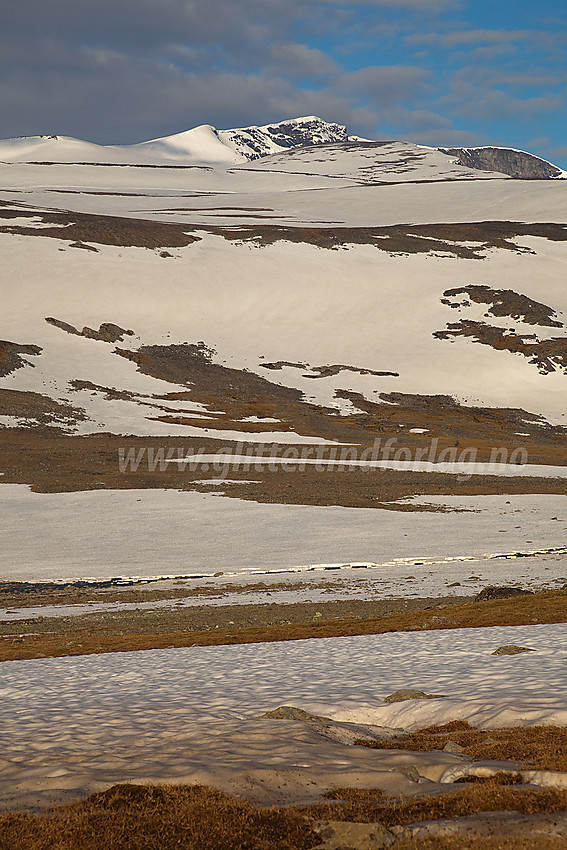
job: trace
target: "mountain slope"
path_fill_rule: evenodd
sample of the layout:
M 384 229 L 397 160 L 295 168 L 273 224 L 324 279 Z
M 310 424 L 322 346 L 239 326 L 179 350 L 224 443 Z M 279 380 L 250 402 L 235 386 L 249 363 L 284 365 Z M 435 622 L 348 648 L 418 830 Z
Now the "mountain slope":
M 159 163 L 56 164 L 8 163 L 0 165 L 5 190 L 0 193 L 3 306 L 0 340 L 0 464 L 4 482 L 24 482 L 46 490 L 180 487 L 173 460 L 159 456 L 151 471 L 120 471 L 117 451 L 137 439 L 139 448 L 165 451 L 163 441 L 174 439 L 176 452 L 265 451 L 265 463 L 288 452 L 353 452 L 359 456 L 379 443 L 380 483 L 356 467 L 338 475 L 304 468 L 299 476 L 257 468 L 232 472 L 222 491 L 241 499 L 403 509 L 405 497 L 443 493 L 564 493 L 567 346 L 567 234 L 563 180 L 521 180 L 455 163 L 454 155 L 405 142 L 332 141 L 284 150 L 233 164 L 250 140 L 226 137 L 207 126 L 149 143 L 139 156 Z M 505 481 L 485 474 L 495 452 L 528 461 L 527 473 Z M 266 145 L 290 146 L 306 128 L 300 121 L 270 126 Z M 183 488 L 209 491 L 216 486 L 214 463 L 184 476 Z M 210 157 L 214 147 L 217 166 L 180 168 L 175 157 Z

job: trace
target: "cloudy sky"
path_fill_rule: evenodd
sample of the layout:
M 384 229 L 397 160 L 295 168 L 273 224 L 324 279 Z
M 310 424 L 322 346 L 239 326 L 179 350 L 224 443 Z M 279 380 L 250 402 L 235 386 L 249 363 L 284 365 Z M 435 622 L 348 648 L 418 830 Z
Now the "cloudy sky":
M 311 113 L 347 125 L 350 132 L 370 138 L 401 138 L 434 145 L 498 144 L 530 150 L 567 168 L 567 6 L 560 0 L 302 0 L 0 0 L 0 137 L 46 133 L 70 135 L 100 143 L 131 143 L 177 132 L 206 122 L 222 128 L 260 124 Z

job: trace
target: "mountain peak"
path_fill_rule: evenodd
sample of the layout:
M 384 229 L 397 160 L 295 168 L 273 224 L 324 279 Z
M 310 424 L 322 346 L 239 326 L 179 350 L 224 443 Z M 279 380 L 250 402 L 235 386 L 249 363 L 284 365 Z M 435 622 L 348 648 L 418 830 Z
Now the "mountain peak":
M 219 130 L 219 137 L 231 146 L 238 155 L 249 161 L 268 155 L 281 152 L 291 148 L 315 145 L 348 140 L 346 127 L 340 124 L 327 122 L 317 116 L 303 116 L 261 126 L 253 126 L 231 130 Z

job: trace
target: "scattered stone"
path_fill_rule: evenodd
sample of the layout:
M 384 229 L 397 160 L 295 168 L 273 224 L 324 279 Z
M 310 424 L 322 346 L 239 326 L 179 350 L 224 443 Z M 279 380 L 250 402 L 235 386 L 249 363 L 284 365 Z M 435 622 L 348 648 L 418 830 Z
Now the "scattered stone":
M 515 655 L 520 653 L 529 652 L 533 652 L 537 650 L 529 648 L 522 647 L 514 645 L 504 645 L 495 650 L 491 655 L 495 656 L 508 655 Z
M 433 699 L 444 698 L 446 695 L 432 694 L 427 694 L 423 691 L 411 689 L 400 689 L 383 699 L 385 703 L 392 703 L 404 701 L 412 699 Z
M 320 611 L 316 611 L 313 616 L 313 620 L 318 620 L 322 618 L 323 616 L 323 615 Z
M 399 825 L 392 825 L 390 828 L 391 832 L 399 839 L 397 840 L 406 839 L 411 839 L 413 836 L 411 829 L 405 826 Z
M 466 748 L 451 740 L 448 740 L 444 747 L 443 746 L 443 751 L 456 754 L 461 754 L 466 752 Z
M 499 599 L 511 598 L 519 596 L 532 594 L 532 592 L 519 587 L 495 586 L 488 586 L 481 591 L 475 596 L 474 601 L 478 602 Z
M 416 765 L 412 764 L 399 767 L 398 772 L 405 776 L 412 781 L 418 783 L 422 778 Z
M 281 706 L 276 709 L 268 712 L 260 716 L 263 719 L 279 719 L 290 720 L 313 721 L 329 721 L 330 718 L 314 715 L 299 708 L 291 706 Z
M 312 850 L 343 850 L 343 848 L 354 848 L 354 850 L 376 850 L 380 848 L 388 847 L 395 843 L 397 839 L 393 832 L 380 823 L 363 823 L 336 821 L 315 821 L 314 827 L 324 841 Z
M 80 241 L 69 243 L 69 247 L 74 248 L 78 248 L 87 250 L 93 252 L 98 252 L 97 248 L 91 245 L 86 244 Z

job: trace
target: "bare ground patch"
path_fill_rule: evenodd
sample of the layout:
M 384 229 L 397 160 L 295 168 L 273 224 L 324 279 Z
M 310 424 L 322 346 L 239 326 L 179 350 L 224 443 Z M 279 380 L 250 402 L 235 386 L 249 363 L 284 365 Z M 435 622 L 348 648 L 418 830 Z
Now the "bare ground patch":
M 567 227 L 560 224 L 525 224 L 517 222 L 487 221 L 472 223 L 422 225 L 397 225 L 382 227 L 345 227 L 321 228 L 278 225 L 254 225 L 229 228 L 207 227 L 208 231 L 232 241 L 252 241 L 259 247 L 285 241 L 310 244 L 321 248 L 334 249 L 357 244 L 368 244 L 390 253 L 397 254 L 430 253 L 437 256 L 449 256 L 467 259 L 482 259 L 491 248 L 524 253 L 530 251 L 513 240 L 519 236 L 535 236 L 555 241 L 567 241 Z
M 0 415 L 9 416 L 20 419 L 26 424 L 44 426 L 54 424 L 59 424 L 70 427 L 79 421 L 83 421 L 88 418 L 82 409 L 63 402 L 59 402 L 47 396 L 38 393 L 13 390 L 0 388 Z M 0 453 L 1 455 L 4 436 L 9 429 L 4 429 L 0 425 Z M 29 434 L 34 429 L 30 429 Z
M 308 371 L 302 376 L 315 379 L 328 377 L 337 375 L 342 371 L 352 372 L 357 374 L 379 376 L 399 377 L 399 373 L 390 371 L 378 371 L 365 368 L 341 364 L 337 364 L 318 366 L 310 366 L 304 363 L 297 363 L 286 361 L 279 361 L 275 362 L 258 364 L 263 368 L 273 370 L 280 370 L 285 367 L 289 367 Z
M 487 312 L 491 315 L 497 317 L 509 317 L 531 325 L 554 327 L 564 327 L 563 323 L 558 320 L 556 311 L 554 309 L 512 290 L 505 290 L 495 289 L 485 285 L 470 285 L 446 290 L 443 294 L 442 303 L 454 308 L 470 306 L 470 302 L 487 305 Z M 449 301 L 456 298 L 458 301 Z M 465 296 L 460 298 L 456 296 Z
M 307 850 L 319 843 L 318 835 L 306 818 L 292 811 L 260 808 L 211 788 L 194 785 L 161 786 L 117 785 L 80 801 L 37 814 L 21 812 L 0 814 L 0 844 L 4 850 L 79 850 L 218 850 Z
M 78 243 L 79 247 L 83 247 L 82 242 L 129 247 L 140 247 L 154 249 L 165 247 L 182 247 L 198 241 L 198 237 L 189 234 L 186 227 L 178 224 L 170 223 L 165 224 L 142 219 L 80 213 L 44 211 L 33 209 L 33 214 L 45 225 L 40 228 L 17 224 L 17 219 L 28 212 L 30 208 L 0 209 L 0 220 L 16 220 L 13 225 L 4 224 L 0 225 L 0 231 L 27 236 L 53 238 Z
M 4 340 L 0 340 L 0 377 L 4 377 L 25 366 L 35 366 L 28 360 L 21 355 L 36 356 L 42 353 L 42 347 L 35 345 L 23 345 Z
M 402 471 L 387 469 L 353 469 L 327 468 L 323 471 L 314 465 L 292 466 L 284 464 L 230 464 L 224 453 L 255 452 L 258 444 L 211 440 L 200 438 L 169 439 L 98 434 L 80 436 L 63 433 L 62 429 L 43 426 L 39 428 L 0 428 L 0 469 L 3 473 L 2 482 L 28 484 L 34 492 L 49 493 L 104 489 L 169 489 L 224 493 L 228 496 L 259 502 L 287 504 L 334 505 L 412 511 L 441 511 L 453 509 L 427 504 L 397 502 L 406 497 L 420 496 L 534 493 L 565 494 L 565 480 L 515 476 L 475 475 L 466 480 L 457 474 Z M 55 418 L 70 425 L 74 422 L 72 410 L 64 406 L 54 408 L 50 400 L 33 394 L 16 394 L 18 406 L 5 408 L 14 415 L 26 414 L 51 421 Z M 215 454 L 219 461 L 206 465 L 202 463 L 183 469 L 183 464 L 159 461 L 167 457 L 168 446 L 174 458 L 197 454 L 201 452 Z M 137 468 L 126 465 L 121 472 L 120 458 L 126 450 L 142 457 Z M 289 444 L 277 444 L 274 451 L 277 458 L 290 450 Z M 0 392 L 0 402 L 13 392 L 5 390 Z M 230 476 L 230 480 L 215 483 L 219 476 Z M 297 446 L 298 458 L 305 447 Z
M 349 399 L 364 412 L 338 416 L 336 410 L 308 403 L 300 390 L 278 384 L 252 372 L 232 368 L 212 361 L 215 351 L 203 344 L 143 346 L 136 350 L 117 348 L 115 353 L 136 363 L 140 372 L 165 381 L 188 386 L 188 394 L 174 393 L 162 396 L 164 401 L 176 399 L 199 402 L 213 411 L 222 411 L 221 415 L 211 413 L 212 419 L 184 419 L 182 415 L 157 417 L 162 421 L 233 430 L 243 429 L 239 422 L 252 416 L 278 419 L 276 427 L 264 424 L 260 430 L 295 431 L 299 434 L 361 445 L 365 445 L 386 434 L 404 440 L 404 445 L 427 445 L 419 435 L 408 433 L 410 428 L 422 428 L 431 432 L 429 436 L 449 437 L 475 445 L 477 441 L 492 440 L 492 446 L 511 442 L 518 447 L 518 432 L 528 433 L 528 443 L 563 446 L 566 432 L 562 427 L 552 427 L 539 416 L 520 409 L 508 409 L 469 407 L 460 404 L 449 396 L 432 396 L 396 393 L 380 394 L 381 402 L 370 402 L 361 394 L 346 390 L 336 390 L 336 397 Z M 365 372 L 357 367 L 321 366 L 316 371 L 348 369 Z M 302 365 L 280 361 L 282 365 Z M 281 364 L 268 364 L 268 369 Z
M 543 813 L 564 815 L 567 808 L 567 792 L 548 789 L 512 788 L 493 782 L 435 794 L 424 794 L 407 800 L 390 797 L 380 791 L 371 789 L 334 789 L 328 793 L 329 803 L 279 808 L 263 808 L 208 787 L 197 785 L 115 785 L 82 800 L 39 812 L 8 812 L 0 815 L 0 839 L 5 850 L 40 850 L 50 847 L 60 850 L 143 850 L 291 850 L 309 850 L 316 847 L 340 846 L 323 844 L 327 823 L 375 824 L 385 843 L 359 843 L 362 837 L 353 830 L 350 834 L 349 849 L 391 845 L 398 850 L 416 850 L 430 848 L 446 850 L 558 850 L 565 846 L 562 839 L 553 837 L 553 818 L 537 835 L 537 815 Z M 408 827 L 417 822 L 442 821 L 487 812 L 501 813 L 492 819 L 493 836 L 457 835 L 429 838 L 414 837 Z M 508 812 L 527 815 L 515 830 L 505 830 Z M 522 834 L 522 827 L 529 829 L 533 820 L 536 834 Z
M 5 206 L 0 209 L 0 218 L 14 223 L 0 225 L 0 231 L 27 236 L 46 237 L 75 242 L 82 248 L 85 243 L 152 248 L 183 247 L 200 240 L 202 232 L 220 236 L 232 242 L 251 242 L 257 247 L 264 247 L 281 241 L 307 244 L 326 249 L 337 249 L 354 245 L 370 245 L 392 254 L 410 254 L 421 253 L 470 259 L 482 259 L 493 248 L 521 253 L 530 251 L 513 240 L 518 237 L 534 236 L 555 241 L 567 241 L 567 226 L 555 223 L 526 223 L 490 221 L 470 223 L 420 225 L 394 225 L 382 227 L 326 227 L 266 224 L 223 226 L 204 224 L 190 226 L 178 223 L 165 223 L 153 220 L 71 212 L 60 212 L 25 206 L 9 208 Z M 32 212 L 43 226 L 35 227 L 17 223 L 17 219 Z
M 514 331 L 506 328 L 489 325 L 483 322 L 462 319 L 457 322 L 448 324 L 446 330 L 434 332 L 433 336 L 438 339 L 451 341 L 459 337 L 469 337 L 474 341 L 491 347 L 496 350 L 503 350 L 521 355 L 527 358 L 530 363 L 536 366 L 541 374 L 547 374 L 557 371 L 562 371 L 567 375 L 567 337 L 560 337 L 540 340 L 535 334 L 518 334 Z
M 457 598 L 378 600 L 372 603 L 361 600 L 310 603 L 210 606 L 206 605 L 142 611 L 112 611 L 64 617 L 33 618 L 0 623 L 0 661 L 162 648 L 241 644 L 414 631 L 567 622 L 567 593 L 563 590 L 542 592 L 508 599 L 483 602 L 468 601 Z

